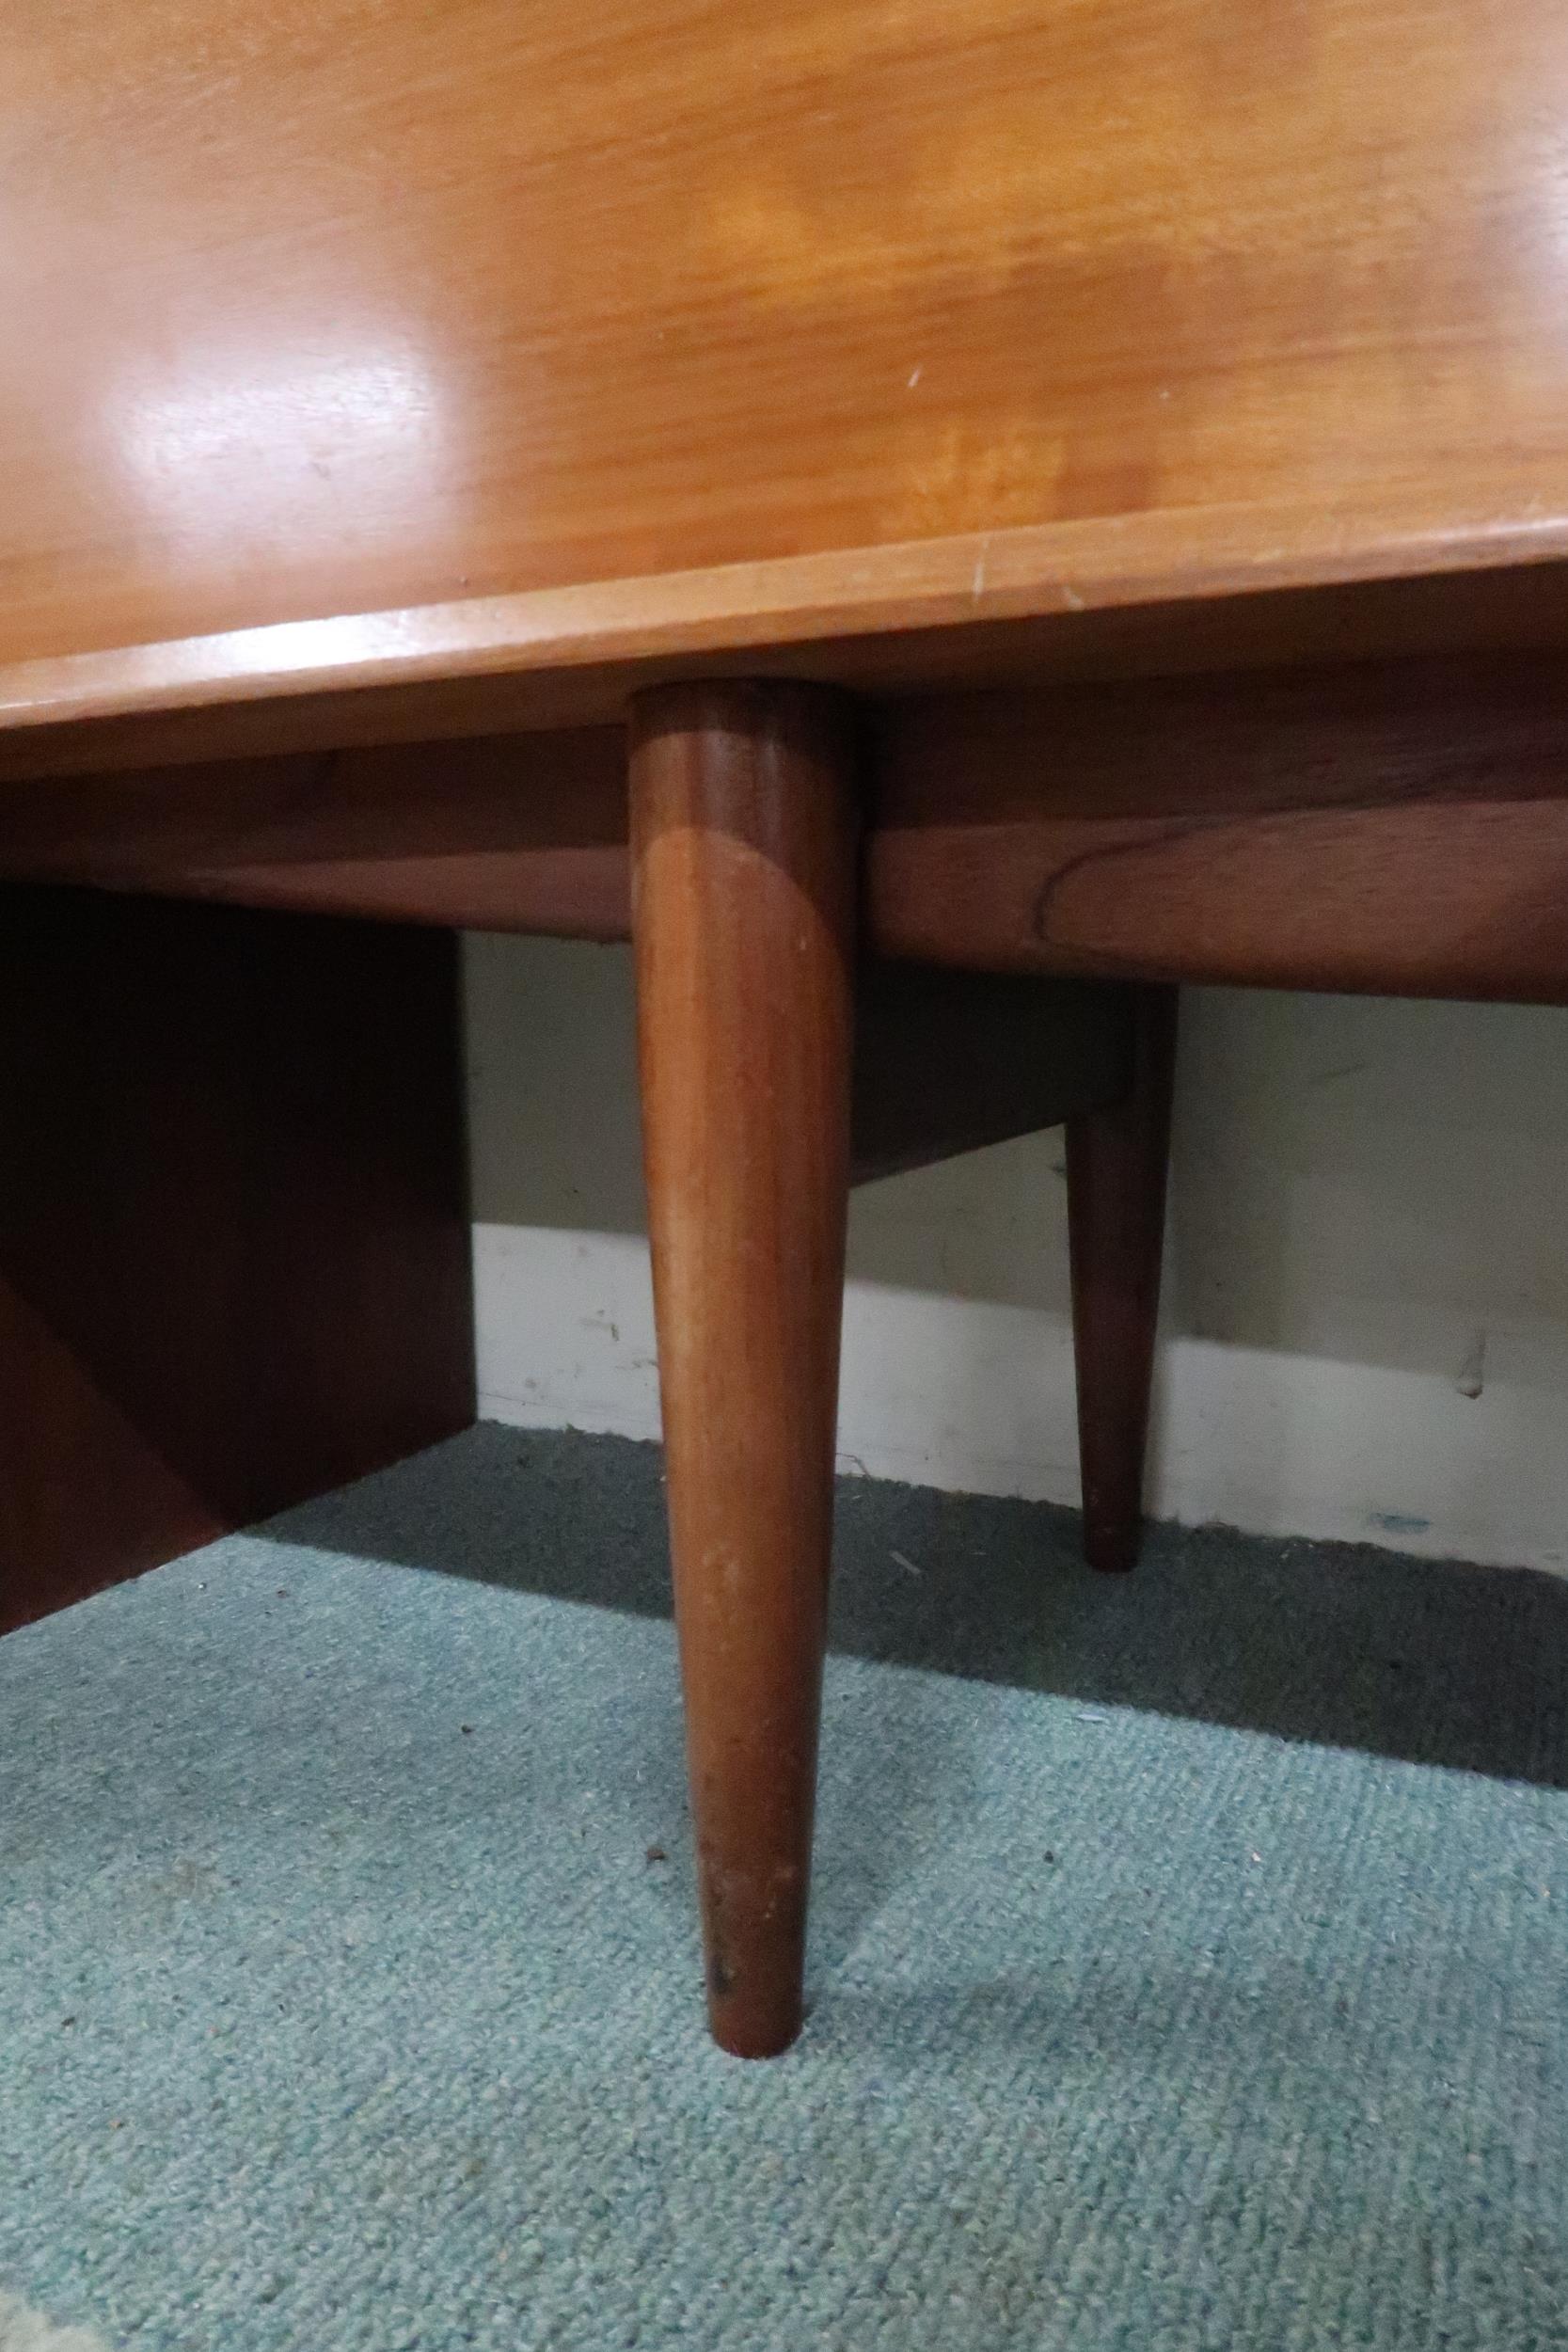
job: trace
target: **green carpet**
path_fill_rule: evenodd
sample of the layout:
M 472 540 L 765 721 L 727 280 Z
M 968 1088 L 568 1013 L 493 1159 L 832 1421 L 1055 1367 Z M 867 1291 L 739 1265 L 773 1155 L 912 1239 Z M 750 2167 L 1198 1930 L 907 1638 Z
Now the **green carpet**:
M 0 1643 L 0 2291 L 135 2352 L 438 2352 L 549 2347 L 1159 2351 L 1568 2346 L 1568 1583 L 1352 1550 L 1162 1531 L 1132 1581 L 1090 1578 L 1067 1513 L 858 1482 L 841 1490 L 837 1636 L 829 1672 L 809 2029 L 786 2060 L 745 2067 L 704 2039 L 656 1453 L 622 1441 L 485 1429 L 246 1537 L 232 1539 Z

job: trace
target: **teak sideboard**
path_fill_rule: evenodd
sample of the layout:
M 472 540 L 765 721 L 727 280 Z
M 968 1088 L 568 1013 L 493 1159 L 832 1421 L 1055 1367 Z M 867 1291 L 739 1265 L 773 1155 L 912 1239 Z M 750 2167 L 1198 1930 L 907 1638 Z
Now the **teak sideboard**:
M 463 1426 L 474 1410 L 454 937 L 465 927 L 633 940 L 674 1571 L 713 2028 L 732 2051 L 772 2053 L 799 2028 L 830 1529 L 846 1192 L 851 1180 L 1066 1121 L 1088 1555 L 1110 1569 L 1134 1557 L 1160 1255 L 1177 990 L 1183 981 L 1568 1001 L 1568 13 L 1551 0 L 751 0 L 413 6 L 413 0 L 13 0 L 0 101 L 0 1607 L 12 1624 Z

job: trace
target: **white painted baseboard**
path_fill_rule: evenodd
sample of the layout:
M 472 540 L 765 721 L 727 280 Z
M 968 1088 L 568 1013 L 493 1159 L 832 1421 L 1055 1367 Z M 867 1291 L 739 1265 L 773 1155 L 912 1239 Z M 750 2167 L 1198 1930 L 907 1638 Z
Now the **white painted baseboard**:
M 1151 1508 L 1191 1524 L 1217 1518 L 1259 1533 L 1370 1541 L 1404 1550 L 1509 1565 L 1568 1565 L 1561 1462 L 1563 1395 L 1568 1377 L 1559 1333 L 1493 1333 L 1493 1370 L 1481 1399 L 1462 1397 L 1448 1377 L 1222 1344 L 1168 1333 L 1162 1349 L 1150 1482 Z M 961 1491 L 1078 1502 L 1070 1326 L 1064 1314 L 851 1281 L 847 1289 L 840 1427 L 840 1468 Z M 475 1232 L 482 1414 L 523 1427 L 576 1427 L 653 1439 L 660 1429 L 646 1244 L 636 1236 L 480 1226 Z
M 1259 1533 L 1366 1540 L 1426 1554 L 1564 1569 L 1568 1549 L 1568 1015 L 1540 1011 L 1189 992 L 1186 1006 L 1150 1491 L 1154 1511 L 1193 1524 L 1217 1518 Z M 515 1423 L 657 1436 L 657 1393 L 638 1154 L 628 966 L 621 952 L 489 940 L 471 943 L 469 964 L 480 1383 L 483 1413 Z M 1078 1499 L 1060 1136 L 1048 1134 L 866 1188 L 852 1204 L 840 1423 L 844 1467 L 958 1490 Z

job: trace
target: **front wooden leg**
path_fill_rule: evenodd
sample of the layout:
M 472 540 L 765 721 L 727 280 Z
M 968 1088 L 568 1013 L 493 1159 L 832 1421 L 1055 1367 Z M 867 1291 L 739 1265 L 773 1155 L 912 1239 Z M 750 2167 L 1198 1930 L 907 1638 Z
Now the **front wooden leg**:
M 726 2051 L 759 2058 L 782 2051 L 799 2032 L 830 1558 L 848 1160 L 856 818 L 850 712 L 832 691 L 786 683 L 722 683 L 651 690 L 637 699 L 631 719 L 631 843 L 643 1123 L 673 1567 L 712 2029 Z
M 1091 1566 L 1121 1572 L 1134 1565 L 1142 1535 L 1143 1480 L 1164 1238 L 1178 991 L 1149 985 L 1134 991 L 1130 1085 L 1118 1101 L 1070 1119 L 1067 1125 L 1069 1241 L 1084 1508 L 1084 1545 Z

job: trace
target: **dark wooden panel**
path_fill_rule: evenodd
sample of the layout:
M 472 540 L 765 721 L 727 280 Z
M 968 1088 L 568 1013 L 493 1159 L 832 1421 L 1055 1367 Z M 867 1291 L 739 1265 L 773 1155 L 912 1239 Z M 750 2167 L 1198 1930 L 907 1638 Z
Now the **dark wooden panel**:
M 0 1628 L 9 1627 L 457 1430 L 473 1419 L 472 1338 L 454 942 L 436 933 L 8 885 L 0 895 Z
M 851 1131 L 852 1182 L 859 1184 L 1057 1124 L 1117 1101 L 1130 1084 L 1138 992 L 1115 984 L 952 971 L 866 959 L 857 971 L 855 1055 Z

